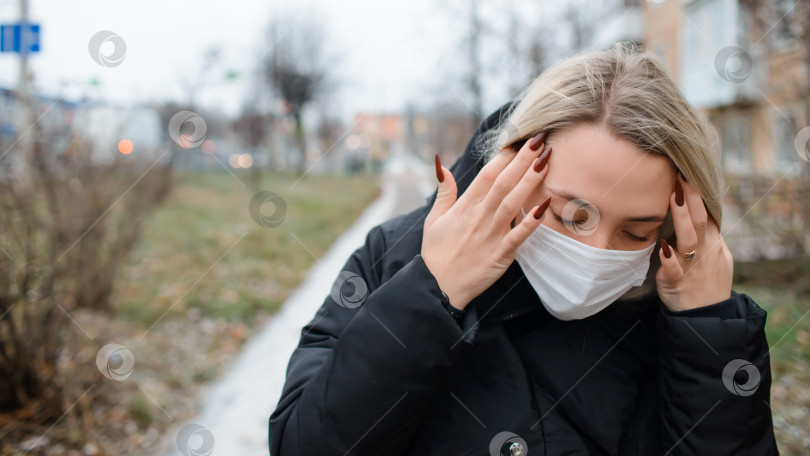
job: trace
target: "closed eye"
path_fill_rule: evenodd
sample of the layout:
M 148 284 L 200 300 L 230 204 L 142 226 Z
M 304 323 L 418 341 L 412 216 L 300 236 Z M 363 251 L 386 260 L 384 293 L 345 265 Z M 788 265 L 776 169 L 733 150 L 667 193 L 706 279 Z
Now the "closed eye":
M 552 212 L 552 215 L 554 219 L 561 223 L 566 224 L 578 224 L 586 222 L 588 220 L 580 220 L 576 221 L 564 219 Z
M 646 242 L 650 241 L 648 236 L 640 237 L 642 236 L 637 236 L 629 232 L 625 231 L 623 232 L 631 239 L 635 241 L 642 242 Z
M 571 225 L 580 224 L 588 221 L 585 219 L 576 221 L 564 219 L 552 211 L 552 215 L 555 220 L 566 225 Z M 624 235 L 630 239 L 636 242 L 649 242 L 650 238 L 649 236 L 638 236 L 632 233 L 627 231 L 623 231 Z

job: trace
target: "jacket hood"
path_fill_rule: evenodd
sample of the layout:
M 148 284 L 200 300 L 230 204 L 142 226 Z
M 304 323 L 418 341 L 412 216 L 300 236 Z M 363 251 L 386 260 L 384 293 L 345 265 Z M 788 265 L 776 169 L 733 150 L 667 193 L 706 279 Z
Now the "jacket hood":
M 553 318 L 544 308 L 536 293 L 527 280 L 517 261 L 513 261 L 511 265 L 497 281 L 469 304 L 477 313 L 482 325 L 504 321 L 532 311 L 539 310 L 547 318 Z M 463 154 L 449 168 L 456 182 L 458 191 L 456 196 L 460 197 L 473 181 L 485 164 L 485 158 L 481 145 L 484 133 L 497 127 L 508 115 L 515 102 L 509 101 L 488 115 L 480 124 L 469 141 Z M 427 209 L 431 208 L 436 196 L 436 191 L 427 199 Z M 420 224 L 420 238 L 422 228 Z
M 515 102 L 509 101 L 491 113 L 481 122 L 468 143 L 463 155 L 456 160 L 449 168 L 452 173 L 457 185 L 459 198 L 463 193 L 481 170 L 485 164 L 485 159 L 480 142 L 483 138 L 483 134 L 490 130 L 497 128 L 502 121 L 506 119 Z M 435 193 L 429 198 L 429 204 L 432 205 L 436 195 Z

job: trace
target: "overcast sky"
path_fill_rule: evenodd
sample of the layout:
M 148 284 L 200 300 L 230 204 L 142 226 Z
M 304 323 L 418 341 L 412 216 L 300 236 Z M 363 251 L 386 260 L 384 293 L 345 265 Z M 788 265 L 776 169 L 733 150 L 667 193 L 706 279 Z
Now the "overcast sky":
M 147 101 L 186 100 L 184 84 L 198 75 L 206 49 L 216 45 L 221 51 L 221 61 L 209 74 L 210 80 L 197 96 L 200 104 L 221 109 L 228 114 L 234 114 L 249 95 L 253 85 L 250 76 L 261 56 L 267 52 L 266 26 L 273 16 L 289 9 L 289 1 L 231 0 L 30 0 L 30 20 L 42 24 L 41 52 L 30 59 L 37 87 L 45 93 L 76 99 L 86 94 L 122 104 Z M 465 19 L 436 0 L 381 1 L 375 0 L 310 0 L 299 3 L 292 12 L 299 18 L 313 13 L 327 20 L 331 46 L 344 57 L 338 75 L 343 88 L 328 100 L 329 109 L 347 120 L 357 110 L 388 111 L 401 109 L 408 100 L 425 103 L 429 93 L 439 91 L 463 104 L 469 103 L 463 85 L 451 75 L 458 75 L 460 59 L 450 60 L 447 55 L 458 55 L 459 37 L 465 30 Z M 94 62 L 88 50 L 91 37 L 100 30 L 108 30 L 119 35 L 126 43 L 126 54 L 120 66 L 106 68 Z M 3 53 L 0 57 L 0 85 L 15 88 L 18 76 L 18 64 L 15 55 Z M 19 0 L 0 0 L 0 22 L 15 22 L 19 13 Z M 485 109 L 494 109 L 502 102 L 505 92 L 494 84 L 489 84 Z M 227 71 L 236 71 L 241 77 L 229 82 L 224 76 Z M 93 79 L 100 81 L 96 88 L 89 83 Z

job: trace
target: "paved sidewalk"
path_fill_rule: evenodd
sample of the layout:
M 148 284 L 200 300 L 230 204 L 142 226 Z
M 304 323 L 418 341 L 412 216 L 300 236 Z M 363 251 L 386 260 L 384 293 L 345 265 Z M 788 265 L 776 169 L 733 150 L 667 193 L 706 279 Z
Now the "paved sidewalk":
M 311 270 L 307 278 L 285 303 L 280 311 L 269 320 L 265 327 L 247 343 L 226 374 L 212 385 L 204 395 L 206 402 L 200 416 L 169 431 L 164 437 L 165 455 L 195 454 L 233 456 L 267 456 L 269 452 L 267 438 L 269 417 L 279 400 L 289 358 L 298 342 L 302 327 L 309 322 L 330 292 L 332 283 L 353 251 L 364 243 L 366 235 L 372 227 L 398 214 L 407 212 L 425 203 L 425 198 L 435 190 L 435 175 L 430 166 L 411 156 L 402 154 L 391 158 L 385 167 L 381 180 L 383 188 L 381 196 L 371 204 L 351 228 L 345 232 Z M 213 452 L 201 447 L 205 430 L 191 439 L 191 449 L 198 449 L 196 453 L 183 452 L 176 448 L 175 441 L 181 427 L 192 422 L 207 429 L 213 437 Z

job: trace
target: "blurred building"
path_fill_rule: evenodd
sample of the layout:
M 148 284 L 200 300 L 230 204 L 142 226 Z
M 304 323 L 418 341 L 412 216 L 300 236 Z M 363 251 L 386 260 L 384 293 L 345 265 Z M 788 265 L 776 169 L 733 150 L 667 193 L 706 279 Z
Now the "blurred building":
M 736 229 L 726 238 L 734 246 L 736 259 L 781 258 L 806 252 L 810 241 L 810 235 L 805 227 L 810 217 L 810 186 L 807 181 L 810 168 L 806 155 L 807 139 L 799 133 L 810 124 L 810 94 L 807 89 L 810 76 L 810 59 L 807 42 L 798 35 L 797 21 L 808 19 L 797 17 L 797 4 L 808 0 L 787 1 L 717 0 L 613 0 L 611 13 L 593 18 L 594 28 L 590 47 L 602 48 L 620 40 L 640 43 L 658 56 L 691 104 L 710 121 L 717 132 L 722 163 L 728 188 L 724 195 L 725 213 Z
M 379 113 L 363 112 L 356 115 L 353 124 L 352 132 L 343 140 L 343 148 L 338 154 L 346 169 L 350 174 L 366 170 L 377 171 L 382 164 L 391 156 L 392 152 L 402 148 L 405 137 L 405 120 L 401 114 L 395 113 Z
M 22 122 L 22 117 L 26 111 L 22 102 L 18 97 L 16 90 L 0 86 L 0 178 L 4 178 L 3 173 L 14 175 L 28 172 L 28 165 L 25 157 L 16 152 L 15 146 L 20 147 L 19 135 L 24 134 L 34 136 L 34 130 Z M 39 94 L 35 94 L 31 100 L 33 115 L 37 120 L 39 139 L 46 138 L 56 147 L 64 146 L 75 119 L 76 114 L 82 103 Z
M 443 164 L 449 167 L 463 154 L 473 132 L 478 125 L 477 119 L 467 108 L 451 102 L 438 104 L 426 110 L 407 109 L 405 116 L 405 149 L 427 161 L 432 162 L 434 155 L 438 154 Z
M 107 165 L 123 154 L 135 153 L 141 159 L 155 159 L 166 147 L 159 114 L 154 110 L 145 106 L 122 107 L 100 103 L 91 103 L 84 100 L 69 100 L 36 92 L 30 99 L 37 129 L 22 120 L 25 109 L 15 90 L 0 87 L 0 166 L 4 172 L 14 175 L 29 172 L 26 157 L 17 150 L 22 143 L 19 139 L 21 135 L 28 135 L 32 138 L 47 144 L 47 159 L 55 163 L 66 150 L 70 141 L 75 136 L 82 137 L 89 152 L 89 160 L 95 165 Z M 122 140 L 127 140 L 133 149 L 121 152 L 120 144 Z
M 77 107 L 71 133 L 81 135 L 89 141 L 90 157 L 93 164 L 100 165 L 110 165 L 123 154 L 131 154 L 139 166 L 150 166 L 157 158 L 163 163 L 168 162 L 167 143 L 159 113 L 151 107 L 142 105 L 128 106 L 119 106 L 103 103 L 87 103 Z M 119 145 L 122 140 L 131 142 L 132 147 L 131 151 L 121 151 Z
M 724 168 L 728 174 L 743 176 L 754 174 L 774 177 L 798 175 L 801 167 L 796 166 L 800 159 L 794 146 L 794 140 L 799 130 L 810 123 L 807 112 L 809 101 L 801 91 L 806 82 L 804 47 L 791 33 L 791 2 L 749 2 L 738 0 L 661 0 L 653 1 L 623 0 L 612 2 L 614 7 L 610 13 L 596 21 L 590 46 L 600 48 L 618 41 L 630 41 L 643 44 L 660 58 L 688 100 L 709 119 L 718 132 Z

